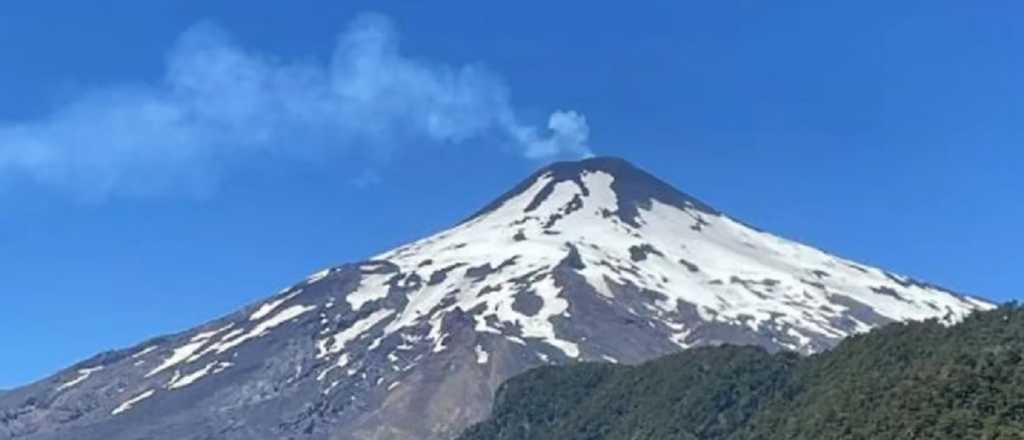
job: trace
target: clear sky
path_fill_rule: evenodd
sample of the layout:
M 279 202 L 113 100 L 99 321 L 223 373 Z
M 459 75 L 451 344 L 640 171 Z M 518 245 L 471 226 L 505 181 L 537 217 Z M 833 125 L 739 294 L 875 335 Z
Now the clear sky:
M 574 2 L 187 1 L 183 0 L 64 2 L 42 0 L 7 4 L 0 16 L 0 370 L 0 388 L 25 384 L 105 349 L 128 346 L 149 337 L 185 329 L 259 299 L 323 267 L 356 260 L 446 227 L 480 207 L 549 160 L 591 153 L 623 157 L 739 219 L 851 258 L 999 301 L 1024 297 L 1020 284 L 1024 182 L 1024 54 L 1023 5 L 1014 1 L 798 2 L 658 2 L 654 3 Z

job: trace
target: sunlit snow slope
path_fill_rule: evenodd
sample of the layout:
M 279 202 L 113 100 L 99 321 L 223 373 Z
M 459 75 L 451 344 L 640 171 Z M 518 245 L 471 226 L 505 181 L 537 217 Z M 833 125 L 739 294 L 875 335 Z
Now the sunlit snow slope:
M 454 228 L 374 258 L 397 265 L 406 278 L 427 278 L 452 271 L 442 282 L 429 283 L 409 294 L 409 306 L 396 312 L 386 329 L 391 332 L 415 322 L 432 322 L 431 342 L 441 349 L 444 338 L 439 323 L 446 312 L 458 308 L 472 312 L 476 331 L 540 340 L 573 358 L 581 357 L 580 341 L 558 333 L 554 319 L 573 320 L 569 302 L 551 273 L 569 257 L 573 268 L 594 290 L 599 301 L 623 307 L 631 315 L 656 327 L 682 348 L 715 342 L 699 330 L 710 324 L 725 324 L 767 335 L 778 348 L 810 352 L 830 346 L 838 339 L 889 321 L 938 318 L 951 323 L 987 303 L 824 253 L 820 250 L 753 229 L 682 194 L 660 188 L 660 184 L 622 161 L 598 159 L 578 164 L 559 164 L 544 172 L 485 212 Z M 392 273 L 367 278 L 365 294 L 347 299 L 354 309 L 383 296 Z M 513 303 L 525 289 L 536 298 L 537 311 L 519 311 Z M 636 296 L 628 297 L 620 291 L 627 286 Z M 640 187 L 619 193 L 631 185 Z
M 0 396 L 0 438 L 122 438 L 144 435 L 154 438 L 309 438 L 336 439 L 447 438 L 487 415 L 492 392 L 506 378 L 537 365 L 587 360 L 634 363 L 688 347 L 726 343 L 745 344 L 810 353 L 829 348 L 844 337 L 894 321 L 936 318 L 951 324 L 974 310 L 991 308 L 991 303 L 846 260 L 747 226 L 618 159 L 600 158 L 556 164 L 545 168 L 472 217 L 450 229 L 359 263 L 327 269 L 259 304 L 189 332 L 150 341 L 132 349 L 101 355 L 40 383 Z

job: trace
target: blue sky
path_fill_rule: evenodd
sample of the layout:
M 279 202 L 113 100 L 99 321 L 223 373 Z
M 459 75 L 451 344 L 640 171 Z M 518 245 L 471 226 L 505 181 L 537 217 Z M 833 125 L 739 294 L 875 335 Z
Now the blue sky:
M 785 8 L 763 2 L 658 2 L 619 7 L 590 2 L 492 2 L 180 1 L 107 1 L 83 3 L 39 1 L 7 5 L 0 19 L 0 289 L 0 389 L 35 380 L 102 350 L 131 345 L 153 335 L 182 330 L 257 300 L 327 265 L 356 260 L 453 224 L 549 160 L 590 153 L 622 156 L 739 219 L 842 255 L 996 300 L 1023 298 L 1019 285 L 1024 152 L 1022 60 L 1024 7 L 1015 2 L 789 2 Z M 345 99 L 334 99 L 325 90 L 346 89 Z

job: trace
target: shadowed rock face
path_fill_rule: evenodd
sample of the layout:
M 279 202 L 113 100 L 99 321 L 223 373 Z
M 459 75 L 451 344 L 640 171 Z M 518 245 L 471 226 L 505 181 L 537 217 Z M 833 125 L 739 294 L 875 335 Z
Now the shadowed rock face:
M 324 270 L 260 303 L 191 330 L 151 340 L 130 348 L 101 354 L 35 384 L 0 394 L 0 439 L 237 439 L 270 438 L 317 439 L 448 439 L 489 413 L 493 392 L 507 378 L 539 365 L 594 361 L 636 363 L 690 347 L 730 343 L 809 353 L 829 348 L 843 337 L 894 321 L 934 318 L 953 323 L 974 310 L 990 308 L 989 303 L 853 262 L 748 227 L 619 159 L 598 159 L 552 164 L 461 224 L 365 261 Z

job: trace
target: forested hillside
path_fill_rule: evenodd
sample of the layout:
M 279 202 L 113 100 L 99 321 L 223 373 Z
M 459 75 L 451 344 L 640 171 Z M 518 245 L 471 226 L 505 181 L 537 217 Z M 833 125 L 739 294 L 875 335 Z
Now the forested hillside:
M 946 327 L 935 322 L 893 324 L 865 335 L 852 337 L 830 352 L 803 358 L 790 354 L 769 354 L 760 349 L 748 347 L 720 347 L 695 349 L 634 367 L 592 364 L 537 369 L 512 379 L 498 391 L 492 418 L 468 430 L 459 440 L 745 440 L 1024 439 L 1024 309 L 1012 304 L 996 310 L 975 314 L 956 326 Z

